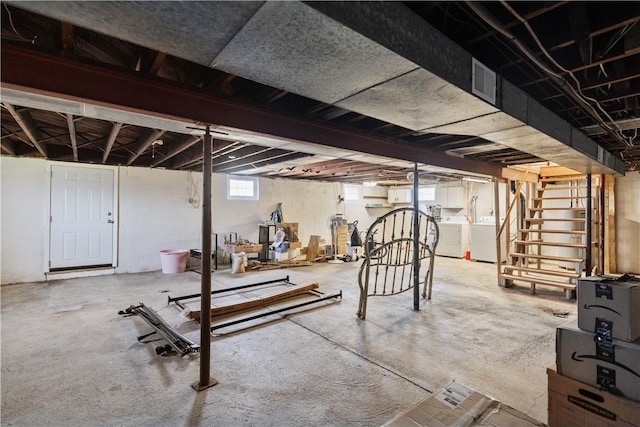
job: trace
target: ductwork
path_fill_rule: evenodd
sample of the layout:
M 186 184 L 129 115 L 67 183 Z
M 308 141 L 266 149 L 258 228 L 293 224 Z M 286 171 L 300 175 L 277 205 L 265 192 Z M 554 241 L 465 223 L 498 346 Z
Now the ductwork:
M 100 32 L 265 84 L 420 132 L 477 136 L 557 163 L 584 173 L 624 174 L 624 164 L 593 141 L 501 77 L 497 75 L 495 105 L 473 94 L 472 56 L 398 2 L 223 2 L 14 2 L 15 6 Z

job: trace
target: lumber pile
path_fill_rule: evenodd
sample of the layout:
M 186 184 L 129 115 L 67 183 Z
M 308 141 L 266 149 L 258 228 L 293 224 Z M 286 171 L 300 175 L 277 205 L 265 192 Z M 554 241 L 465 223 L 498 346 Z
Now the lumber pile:
M 239 302 L 234 302 L 212 307 L 210 313 L 211 317 L 222 315 L 244 310 L 261 307 L 265 307 L 271 304 L 296 296 L 304 294 L 319 287 L 320 286 L 316 283 L 305 285 L 297 285 L 289 289 L 266 296 L 249 299 Z M 188 312 L 188 317 L 199 320 L 201 316 L 201 310 L 192 310 Z

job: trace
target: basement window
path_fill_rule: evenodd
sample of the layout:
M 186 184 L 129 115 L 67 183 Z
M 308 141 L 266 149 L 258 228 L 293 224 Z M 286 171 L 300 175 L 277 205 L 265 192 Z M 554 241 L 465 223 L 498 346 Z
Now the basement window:
M 356 201 L 360 199 L 360 191 L 359 186 L 355 185 L 344 184 L 343 190 L 344 192 L 344 200 L 347 201 Z
M 227 200 L 258 200 L 258 177 L 253 177 L 227 176 Z
M 429 186 L 427 187 L 421 187 L 419 188 L 418 199 L 420 201 L 435 201 L 436 197 L 435 196 L 435 190 L 436 190 L 434 186 Z

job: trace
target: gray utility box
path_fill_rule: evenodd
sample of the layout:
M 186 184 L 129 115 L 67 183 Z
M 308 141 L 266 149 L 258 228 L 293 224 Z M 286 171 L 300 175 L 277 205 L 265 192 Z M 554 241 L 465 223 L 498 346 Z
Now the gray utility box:
M 604 327 L 610 329 L 612 338 L 627 341 L 634 341 L 640 337 L 640 279 L 627 275 L 619 277 L 595 276 L 579 280 L 577 291 L 578 315 L 578 328 L 595 333 Z
M 574 379 L 624 397 L 640 401 L 640 341 L 635 343 L 615 339 L 599 341 L 599 336 L 594 333 L 578 329 L 575 322 L 558 327 L 556 338 L 556 361 L 558 374 Z

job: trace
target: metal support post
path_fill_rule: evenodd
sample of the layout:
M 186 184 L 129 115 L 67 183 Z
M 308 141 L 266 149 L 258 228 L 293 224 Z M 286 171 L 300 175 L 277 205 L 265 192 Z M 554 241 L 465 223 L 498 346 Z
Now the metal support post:
M 419 268 L 420 270 L 419 252 L 420 249 L 419 242 L 419 177 L 418 164 L 414 162 L 413 187 L 413 203 L 414 207 L 413 224 L 413 290 L 414 310 L 418 311 L 420 308 L 420 288 Z
M 207 313 L 211 311 L 211 265 L 212 215 L 211 200 L 212 178 L 212 138 L 210 132 L 210 125 L 207 124 L 205 135 L 203 142 L 203 205 L 202 228 L 202 254 L 201 295 L 204 296 L 201 300 L 201 311 Z M 203 316 L 201 323 L 200 378 L 198 382 L 193 383 L 192 386 L 196 391 L 201 391 L 217 384 L 217 381 L 210 377 L 211 339 L 211 331 L 210 333 L 211 321 L 210 316 Z
M 592 178 L 591 174 L 587 174 L 586 177 L 586 203 L 585 226 L 586 235 L 585 266 L 585 276 L 591 276 L 592 264 Z

